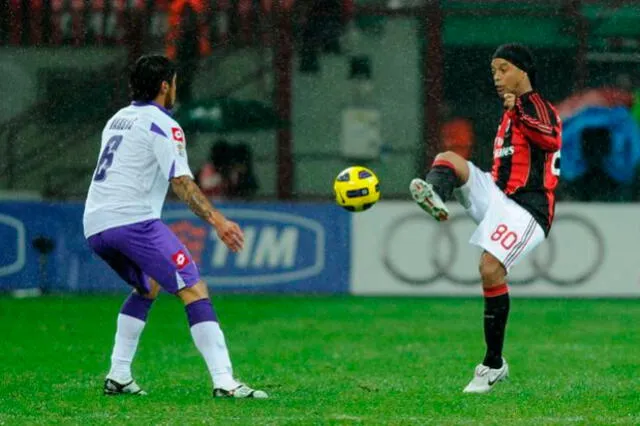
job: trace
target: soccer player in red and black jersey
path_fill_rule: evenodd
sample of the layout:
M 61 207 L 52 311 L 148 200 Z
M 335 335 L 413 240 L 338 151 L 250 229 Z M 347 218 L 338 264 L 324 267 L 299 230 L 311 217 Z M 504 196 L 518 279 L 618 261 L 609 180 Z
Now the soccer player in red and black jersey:
M 469 242 L 483 249 L 479 266 L 485 301 L 484 324 L 485 341 L 487 348 L 483 362 L 476 367 L 474 377 L 463 391 L 469 393 L 485 393 L 509 375 L 509 367 L 502 354 L 506 325 L 510 307 L 509 292 L 506 281 L 509 270 L 547 237 L 553 221 L 555 204 L 555 189 L 558 183 L 561 140 L 561 122 L 554 107 L 534 89 L 536 68 L 533 56 L 527 48 L 517 43 L 499 46 L 491 59 L 491 69 L 495 86 L 504 107 L 504 111 L 494 143 L 493 156 L 494 160 L 491 173 L 486 173 L 453 152 L 439 153 L 425 179 L 414 179 L 409 186 L 414 199 L 422 209 L 439 221 L 448 220 L 449 212 L 445 202 L 455 196 L 478 225 Z

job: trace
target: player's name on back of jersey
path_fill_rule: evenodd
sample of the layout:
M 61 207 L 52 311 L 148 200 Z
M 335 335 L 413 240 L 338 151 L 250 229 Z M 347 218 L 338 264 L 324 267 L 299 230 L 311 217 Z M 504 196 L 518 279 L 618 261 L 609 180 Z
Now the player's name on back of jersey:
M 130 130 L 133 126 L 136 120 L 130 120 L 123 118 L 119 118 L 114 120 L 113 120 L 109 127 L 110 130 Z

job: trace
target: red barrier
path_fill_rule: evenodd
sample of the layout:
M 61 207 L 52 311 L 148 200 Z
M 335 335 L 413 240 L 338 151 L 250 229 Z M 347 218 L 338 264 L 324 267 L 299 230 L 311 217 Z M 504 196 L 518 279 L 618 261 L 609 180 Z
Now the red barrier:
M 207 55 L 211 50 L 211 44 L 227 44 L 232 38 L 244 45 L 259 43 L 264 46 L 272 46 L 273 16 L 274 2 L 281 1 L 281 10 L 292 11 L 294 0 L 155 0 L 147 11 L 147 0 L 52 0 L 46 5 L 45 0 L 30 0 L 29 7 L 23 10 L 23 0 L 8 0 L 9 29 L 7 42 L 12 45 L 70 44 L 76 46 L 125 44 L 128 29 L 131 24 L 130 13 L 135 10 L 147 13 L 144 27 L 145 37 L 160 38 L 165 37 L 168 56 L 175 57 L 175 42 L 179 36 L 180 16 L 186 4 L 192 7 L 199 16 L 200 33 L 199 42 L 201 55 Z M 346 22 L 352 18 L 355 12 L 354 0 L 344 0 L 343 21 Z M 233 36 L 229 33 L 231 21 L 237 23 Z M 45 34 L 46 28 L 50 28 L 50 34 Z
M 10 26 L 10 30 L 9 43 L 12 45 L 17 45 L 21 44 L 22 32 L 21 26 L 23 21 L 22 0 L 10 0 L 9 5 Z
M 174 0 L 171 4 L 169 10 L 169 27 L 166 39 L 166 53 L 169 58 L 174 59 L 177 57 L 178 44 L 182 34 L 180 28 L 184 11 L 187 6 L 191 7 L 196 14 L 198 19 L 198 38 L 199 52 L 200 56 L 208 56 L 211 52 L 211 46 L 208 31 L 208 26 L 210 9 L 204 0 Z

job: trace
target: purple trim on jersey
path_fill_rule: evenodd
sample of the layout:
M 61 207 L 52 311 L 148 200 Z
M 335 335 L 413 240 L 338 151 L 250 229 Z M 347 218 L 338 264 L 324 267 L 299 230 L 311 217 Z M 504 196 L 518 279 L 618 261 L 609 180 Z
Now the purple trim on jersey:
M 168 138 L 168 137 L 164 131 L 157 125 L 154 123 L 152 123 L 151 126 L 150 131 L 157 134 L 162 136 L 166 138 Z
M 126 315 L 145 321 L 147 320 L 147 316 L 153 302 L 153 300 L 145 298 L 135 293 L 131 293 L 124 303 L 121 308 L 120 313 Z
M 185 309 L 187 314 L 188 320 L 190 327 L 202 322 L 217 322 L 217 318 L 212 305 L 209 298 L 201 299 L 186 305 Z
M 171 179 L 175 177 L 175 159 L 172 163 L 169 174 L 169 179 Z
M 156 107 L 169 116 L 172 117 L 172 113 L 169 110 L 157 103 L 152 101 L 151 102 L 137 101 L 133 101 L 131 105 L 139 107 L 143 106 L 147 106 L 151 105 Z
M 124 280 L 141 294 L 147 294 L 151 289 L 149 277 L 155 279 L 168 293 L 175 293 L 182 289 L 195 285 L 200 279 L 198 270 L 188 249 L 184 246 L 173 232 L 159 219 L 154 219 L 109 229 L 88 237 L 88 242 L 92 249 L 97 254 Z

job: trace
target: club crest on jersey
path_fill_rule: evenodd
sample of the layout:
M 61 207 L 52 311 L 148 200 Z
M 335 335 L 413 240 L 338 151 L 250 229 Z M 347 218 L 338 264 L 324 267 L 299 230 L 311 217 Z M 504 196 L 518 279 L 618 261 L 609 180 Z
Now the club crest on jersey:
M 184 136 L 183 132 L 180 128 L 174 127 L 170 130 L 172 130 L 172 134 L 173 138 L 176 142 L 184 143 Z
M 179 251 L 172 255 L 172 259 L 177 268 L 180 270 L 182 269 L 190 263 L 190 261 L 188 257 L 183 250 L 179 250 Z

